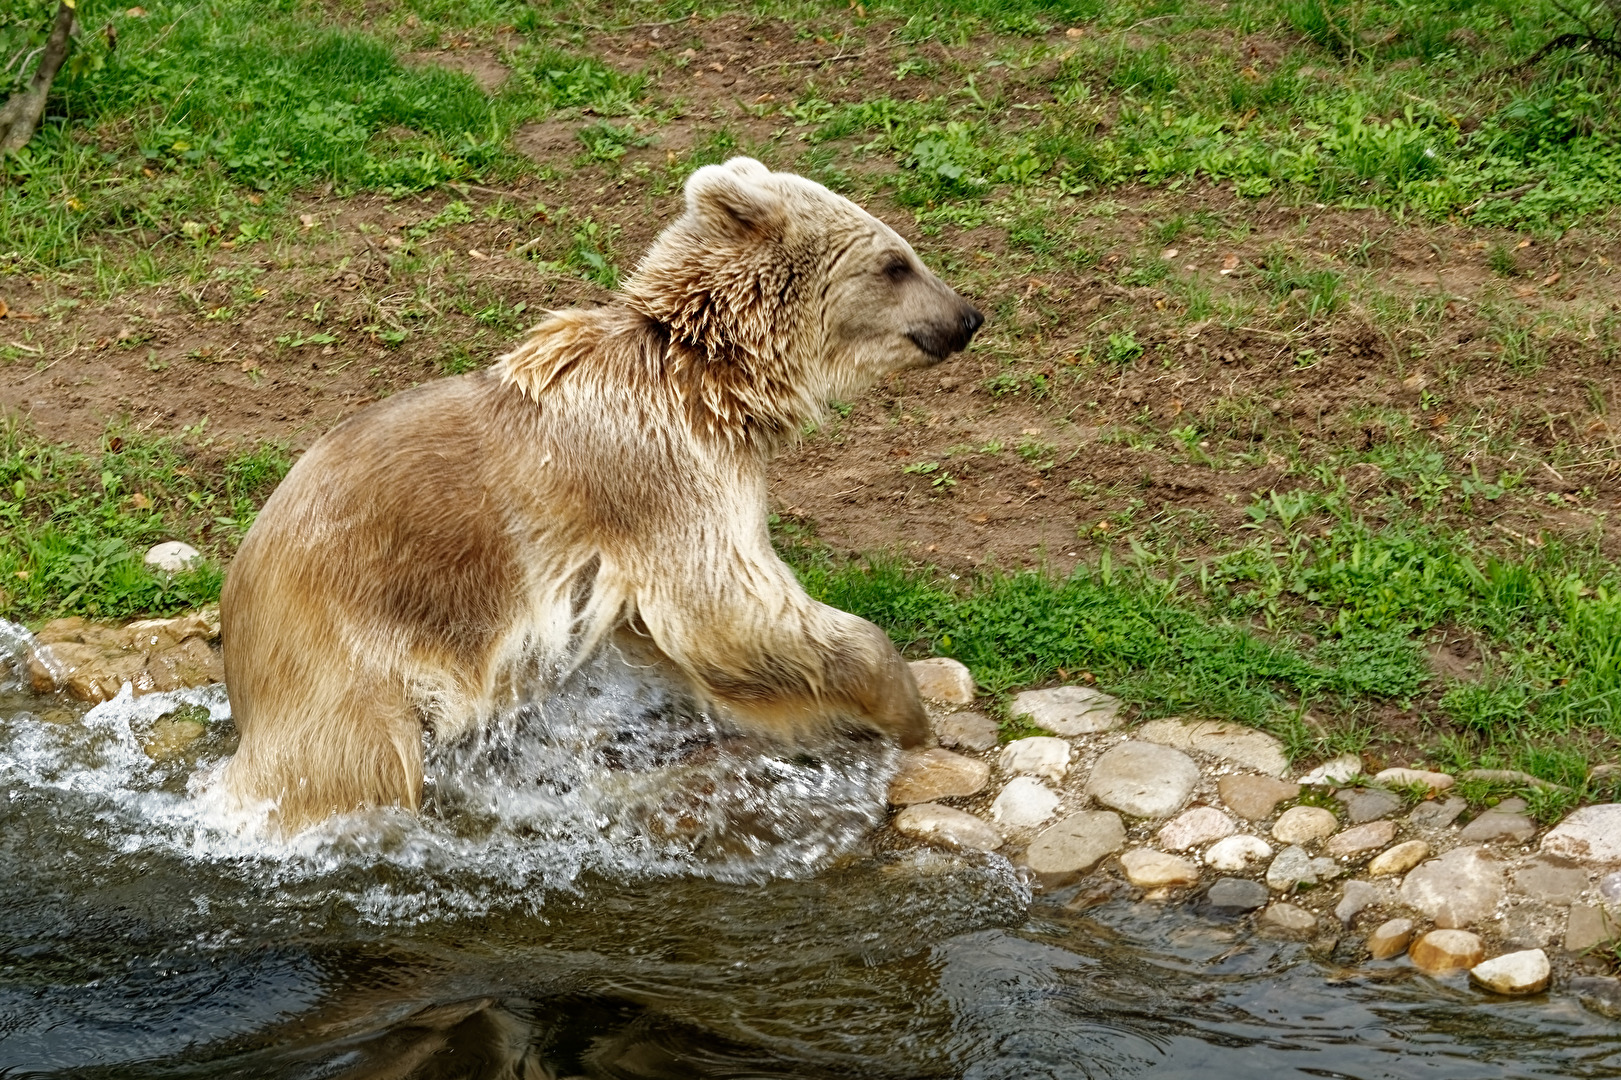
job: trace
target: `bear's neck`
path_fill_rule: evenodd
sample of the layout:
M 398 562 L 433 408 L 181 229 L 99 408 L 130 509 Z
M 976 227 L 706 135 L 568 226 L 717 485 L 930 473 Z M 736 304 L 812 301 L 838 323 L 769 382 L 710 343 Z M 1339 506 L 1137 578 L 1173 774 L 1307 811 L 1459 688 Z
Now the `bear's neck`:
M 554 312 L 521 346 L 498 359 L 494 372 L 501 381 L 537 403 L 552 397 L 566 384 L 590 390 L 593 382 L 611 393 L 598 400 L 620 399 L 633 386 L 652 412 L 663 402 L 699 439 L 768 460 L 822 414 L 826 406 L 791 376 L 800 366 L 740 342 L 709 343 L 685 339 L 679 330 L 627 304 L 601 308 Z

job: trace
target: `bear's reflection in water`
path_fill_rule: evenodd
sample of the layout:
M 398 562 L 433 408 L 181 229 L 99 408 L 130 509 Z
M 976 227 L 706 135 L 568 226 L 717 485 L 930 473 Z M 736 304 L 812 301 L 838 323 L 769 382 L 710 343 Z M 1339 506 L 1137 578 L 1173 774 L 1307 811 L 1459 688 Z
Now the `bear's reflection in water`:
M 606 999 L 571 996 L 546 1002 L 482 999 L 426 1007 L 386 1029 L 351 1041 L 342 1057 L 353 1063 L 333 1075 L 341 1080 L 656 1080 L 703 1080 L 710 1077 L 791 1077 L 813 1079 L 827 1075 L 695 1029 L 638 1005 Z

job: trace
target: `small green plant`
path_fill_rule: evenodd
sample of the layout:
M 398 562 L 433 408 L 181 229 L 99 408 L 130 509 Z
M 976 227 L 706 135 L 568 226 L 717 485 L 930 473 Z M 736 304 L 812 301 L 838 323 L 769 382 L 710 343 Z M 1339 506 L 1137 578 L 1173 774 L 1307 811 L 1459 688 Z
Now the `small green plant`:
M 1130 365 L 1142 356 L 1145 350 L 1144 346 L 1138 342 L 1133 332 L 1129 331 L 1112 333 L 1108 336 L 1105 354 L 1106 360 L 1110 363 L 1122 367 Z

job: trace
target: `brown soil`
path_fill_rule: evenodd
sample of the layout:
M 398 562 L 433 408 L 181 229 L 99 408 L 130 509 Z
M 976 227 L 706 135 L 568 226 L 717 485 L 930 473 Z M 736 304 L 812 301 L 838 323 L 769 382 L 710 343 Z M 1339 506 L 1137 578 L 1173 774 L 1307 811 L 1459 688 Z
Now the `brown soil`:
M 1029 273 L 1003 227 L 924 233 L 872 178 L 894 166 L 839 146 L 835 163 L 868 190 L 867 206 L 897 228 L 991 318 L 973 352 L 878 388 L 785 455 L 772 470 L 777 511 L 842 550 L 892 549 L 954 569 L 1042 564 L 1063 571 L 1126 532 L 1175 538 L 1190 553 L 1237 532 L 1255 495 L 1316 482 L 1288 469 L 1287 451 L 1308 462 L 1376 445 L 1403 422 L 1433 432 L 1434 447 L 1490 477 L 1524 471 L 1522 494 L 1470 510 L 1443 503 L 1437 513 L 1492 527 L 1508 543 L 1545 533 L 1597 536 L 1610 554 L 1621 553 L 1615 420 L 1605 411 L 1621 394 L 1615 363 L 1600 352 L 1600 328 L 1621 305 L 1613 239 L 1580 232 L 1518 246 L 1519 276 L 1505 279 L 1486 267 L 1487 249 L 1522 238 L 1458 224 L 1402 224 L 1378 213 L 1256 203 L 1213 188 L 1133 190 L 1064 201 L 1053 217 L 1087 237 L 1099 266 Z M 78 279 L 0 279 L 0 339 L 24 355 L 0 371 L 0 407 L 24 416 L 39 436 L 93 447 L 111 422 L 159 433 L 201 429 L 221 447 L 270 438 L 300 448 L 370 400 L 438 375 L 459 354 L 487 363 L 545 309 L 607 300 L 607 292 L 556 266 L 569 247 L 571 224 L 587 214 L 612 234 L 616 260 L 625 267 L 679 208 L 679 191 L 664 189 L 659 169 L 722 128 L 777 167 L 793 167 L 809 147 L 774 107 L 800 95 L 808 78 L 836 101 L 916 91 L 917 79 L 897 87 L 884 26 L 849 41 L 798 41 L 788 25 L 731 17 L 603 35 L 592 44 L 607 62 L 649 71 L 672 108 L 618 164 L 579 166 L 578 130 L 596 117 L 559 118 L 523 129 L 515 143 L 561 176 L 500 191 L 479 187 L 403 200 L 312 196 L 290 210 L 296 237 L 241 249 L 211 248 L 211 265 L 186 282 L 134 288 L 106 300 Z M 1189 320 L 1181 281 L 1207 289 L 1218 313 L 1227 299 L 1254 298 L 1264 267 L 1282 257 L 1333 269 L 1390 299 L 1382 311 L 1355 302 L 1315 319 L 1290 297 L 1254 321 Z M 469 71 L 491 87 L 508 73 L 499 52 L 452 48 L 412 57 Z M 1355 496 L 1410 491 L 1375 465 L 1340 470 Z M 1117 285 L 1119 270 L 1162 257 L 1173 275 L 1154 287 Z M 1502 326 L 1527 328 L 1539 361 L 1516 368 L 1505 357 Z M 1101 360 L 1109 334 L 1130 330 L 1146 352 L 1125 367 Z M 1183 213 L 1220 225 L 1160 245 L 1152 227 Z M 472 205 L 475 222 L 410 235 L 454 199 Z M 1258 38 L 1234 45 L 1235 62 L 1265 63 L 1272 45 Z M 1187 448 L 1166 432 L 1193 425 L 1203 441 Z M 503 201 L 526 211 L 492 220 L 479 211 Z M 1467 652 L 1436 655 L 1438 670 L 1468 665 Z M 396 348 L 383 335 L 411 330 Z

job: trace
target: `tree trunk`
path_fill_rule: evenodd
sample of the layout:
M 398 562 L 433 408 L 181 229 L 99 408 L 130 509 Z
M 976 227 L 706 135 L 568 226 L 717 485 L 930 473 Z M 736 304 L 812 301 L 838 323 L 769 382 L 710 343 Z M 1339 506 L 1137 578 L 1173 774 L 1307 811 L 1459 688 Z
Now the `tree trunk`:
M 18 151 L 30 141 L 43 114 L 46 101 L 52 83 L 71 47 L 71 37 L 75 19 L 76 0 L 60 0 L 53 27 L 36 70 L 28 85 L 11 96 L 0 109 L 0 154 Z

